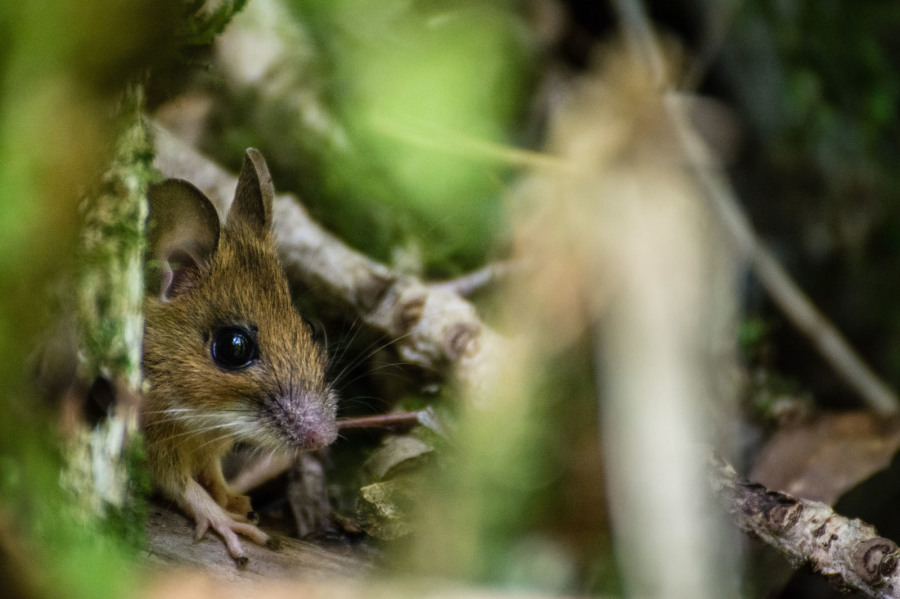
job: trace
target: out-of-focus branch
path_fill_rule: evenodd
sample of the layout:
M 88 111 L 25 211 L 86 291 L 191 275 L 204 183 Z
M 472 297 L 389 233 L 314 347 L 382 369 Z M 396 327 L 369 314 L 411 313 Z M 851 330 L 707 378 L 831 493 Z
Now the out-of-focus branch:
M 628 49 L 632 54 L 645 67 L 655 83 L 662 88 L 666 77 L 666 64 L 661 50 L 655 41 L 653 28 L 647 15 L 643 3 L 639 0 L 613 0 L 612 4 L 618 15 Z
M 719 171 L 703 166 L 710 163 L 707 151 L 688 124 L 671 109 L 678 99 L 670 95 L 670 114 L 678 127 L 684 149 L 697 176 L 727 230 L 747 256 L 758 278 L 773 300 L 796 328 L 808 338 L 819 353 L 871 409 L 885 413 L 896 413 L 900 408 L 900 401 L 894 391 L 871 370 L 834 325 L 816 307 L 756 235 L 733 190 Z
M 289 278 L 353 311 L 366 325 L 397 340 L 394 345 L 402 360 L 429 370 L 452 373 L 461 383 L 474 388 L 482 387 L 498 357 L 504 354 L 507 341 L 480 321 L 473 305 L 450 289 L 426 284 L 414 277 L 402 275 L 352 249 L 312 220 L 297 198 L 288 194 L 277 194 L 274 205 L 275 236 L 281 260 Z M 222 214 L 230 203 L 236 184 L 236 178 L 158 125 L 153 127 L 157 158 L 154 165 L 167 176 L 187 179 L 207 194 Z
M 819 311 L 756 235 L 733 190 L 721 172 L 708 166 L 712 161 L 707 150 L 684 116 L 679 96 L 670 91 L 667 104 L 669 117 L 677 128 L 683 151 L 709 199 L 727 230 L 747 257 L 761 283 L 785 315 L 801 333 L 807 337 L 821 355 L 850 387 L 856 391 L 869 408 L 884 413 L 896 413 L 900 408 L 900 401 L 895 392 L 872 371 L 834 325 Z M 666 79 L 661 69 L 661 51 L 652 34 L 652 29 L 640 0 L 615 0 L 614 4 L 627 38 L 636 55 L 658 82 Z
M 454 279 L 432 284 L 434 287 L 441 288 L 451 291 L 463 297 L 467 297 L 486 287 L 493 285 L 502 280 L 514 272 L 521 269 L 523 264 L 513 261 L 491 262 L 483 267 Z
M 711 223 L 714 219 L 698 184 L 679 158 L 675 133 L 665 114 L 664 97 L 657 78 L 627 53 L 610 49 L 598 66 L 598 72 L 579 79 L 567 103 L 551 120 L 549 148 L 574 166 L 574 172 L 551 177 L 551 186 L 542 196 L 562 218 L 538 218 L 529 239 L 555 238 L 557 249 L 572 247 L 579 267 L 577 274 L 593 321 L 607 496 L 626 592 L 639 597 L 737 598 L 733 552 L 721 550 L 731 528 L 717 521 L 704 486 L 702 443 L 712 443 L 716 428 L 711 418 L 728 419 L 734 390 L 718 375 L 733 370 L 733 321 L 738 264 L 733 248 Z M 544 285 L 551 294 L 561 295 L 565 290 L 559 281 L 546 280 Z M 532 253 L 554 255 L 540 248 Z
M 836 513 L 826 504 L 797 498 L 739 478 L 730 464 L 715 458 L 711 460 L 710 478 L 713 488 L 740 529 L 777 550 L 796 567 L 807 564 L 837 587 L 845 591 L 855 589 L 876 599 L 900 598 L 900 549 L 893 541 L 879 536 L 874 527 L 857 519 L 851 519 Z

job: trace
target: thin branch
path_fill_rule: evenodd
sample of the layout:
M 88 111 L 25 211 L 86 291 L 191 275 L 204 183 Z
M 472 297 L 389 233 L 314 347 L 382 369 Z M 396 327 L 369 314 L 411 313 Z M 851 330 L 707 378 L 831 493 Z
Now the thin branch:
M 358 429 L 387 428 L 411 428 L 420 422 L 423 411 L 401 412 L 349 418 L 342 418 L 337 421 L 339 429 L 343 431 Z
M 468 297 L 486 287 L 494 285 L 522 268 L 522 264 L 516 261 L 499 261 L 488 264 L 481 268 L 454 279 L 432 284 L 432 287 L 444 289 L 451 291 L 462 297 Z
M 666 70 L 664 57 L 655 40 L 653 28 L 647 15 L 643 3 L 639 0 L 613 0 L 612 4 L 619 18 L 629 51 L 635 56 L 639 58 L 657 84 L 663 85 L 666 78 Z
M 857 519 L 851 519 L 836 513 L 827 504 L 796 498 L 787 494 L 770 490 L 759 484 L 738 478 L 731 465 L 714 457 L 711 461 L 710 481 L 714 490 L 740 529 L 777 550 L 796 567 L 807 564 L 844 592 L 853 588 L 877 599 L 900 598 L 900 548 L 891 540 L 878 536 L 874 527 Z
M 895 413 L 900 411 L 900 400 L 892 389 L 871 370 L 840 332 L 814 305 L 756 235 L 733 190 L 719 170 L 706 165 L 715 164 L 704 145 L 685 118 L 679 96 L 670 93 L 667 104 L 669 116 L 677 128 L 685 154 L 726 229 L 749 259 L 758 278 L 773 300 L 798 330 L 808 338 L 815 348 L 835 371 L 863 400 L 869 408 L 882 413 Z M 661 54 L 654 38 L 646 33 L 652 31 L 640 0 L 615 0 L 614 4 L 619 14 L 622 26 L 633 33 L 627 34 L 630 40 L 641 45 L 641 51 L 637 54 L 656 77 L 660 71 L 658 60 Z

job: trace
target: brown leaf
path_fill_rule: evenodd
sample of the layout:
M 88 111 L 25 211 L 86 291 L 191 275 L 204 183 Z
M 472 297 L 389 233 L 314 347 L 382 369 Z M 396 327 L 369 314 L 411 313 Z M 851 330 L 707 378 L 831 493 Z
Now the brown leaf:
M 869 412 L 825 413 L 805 423 L 780 430 L 769 441 L 760 453 L 749 478 L 772 488 L 803 498 L 833 504 L 847 491 L 876 472 L 887 467 L 900 445 L 900 418 L 880 415 Z

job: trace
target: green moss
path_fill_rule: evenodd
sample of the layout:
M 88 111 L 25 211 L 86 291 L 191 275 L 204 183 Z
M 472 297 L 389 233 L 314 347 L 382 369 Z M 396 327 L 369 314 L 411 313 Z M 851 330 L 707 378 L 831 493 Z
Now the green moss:
M 141 317 L 143 286 L 144 223 L 146 219 L 145 199 L 147 186 L 153 176 L 152 149 L 141 113 L 142 103 L 141 92 L 135 89 L 131 92 L 123 112 L 124 127 L 113 163 L 104 175 L 98 191 L 84 199 L 82 206 L 83 221 L 82 246 L 79 256 L 78 288 L 80 293 L 77 316 L 83 356 L 82 374 L 88 380 L 101 376 L 131 381 L 135 388 L 140 379 L 140 340 L 134 337 L 142 330 Z
M 102 526 L 105 534 L 122 541 L 134 557 L 137 549 L 146 546 L 145 523 L 147 519 L 147 504 L 146 499 L 149 495 L 151 488 L 150 478 L 144 466 L 146 456 L 142 438 L 137 434 L 127 440 L 123 455 L 123 462 L 127 470 L 131 475 L 128 482 L 129 488 L 127 492 L 130 500 L 120 506 L 111 506 L 102 522 Z

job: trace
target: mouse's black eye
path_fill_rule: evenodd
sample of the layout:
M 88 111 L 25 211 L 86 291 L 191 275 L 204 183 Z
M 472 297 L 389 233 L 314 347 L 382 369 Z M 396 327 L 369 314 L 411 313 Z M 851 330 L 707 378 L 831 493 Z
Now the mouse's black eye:
M 258 358 L 258 350 L 256 342 L 252 335 L 242 328 L 234 326 L 221 327 L 213 332 L 211 346 L 211 355 L 217 365 L 228 370 L 237 370 L 245 368 Z

